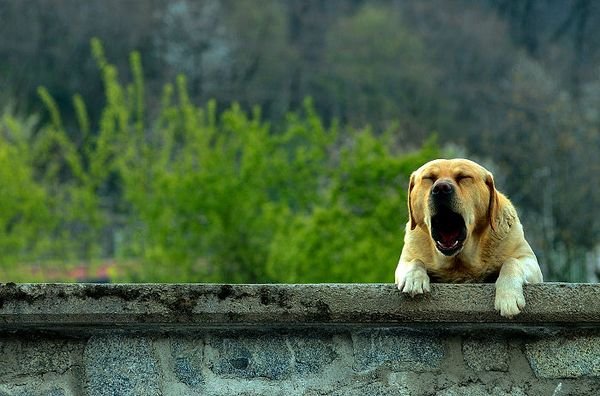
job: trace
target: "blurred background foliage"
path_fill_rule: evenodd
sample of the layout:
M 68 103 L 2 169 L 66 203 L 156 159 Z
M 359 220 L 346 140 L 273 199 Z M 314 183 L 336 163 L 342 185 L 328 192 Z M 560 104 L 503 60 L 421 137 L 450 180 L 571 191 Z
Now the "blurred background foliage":
M 431 158 L 460 155 L 480 161 L 494 172 L 498 187 L 515 202 L 547 280 L 597 281 L 600 263 L 600 5 L 590 0 L 491 0 L 469 1 L 323 0 L 242 2 L 238 1 L 148 0 L 144 1 L 5 0 L 0 3 L 0 275 L 5 280 L 59 280 L 273 282 L 390 282 L 401 249 L 406 211 L 406 186 L 409 173 Z

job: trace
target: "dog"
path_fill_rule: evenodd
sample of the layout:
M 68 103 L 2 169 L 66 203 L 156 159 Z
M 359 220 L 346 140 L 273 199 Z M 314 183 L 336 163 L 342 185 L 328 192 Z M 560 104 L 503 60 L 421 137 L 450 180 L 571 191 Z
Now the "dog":
M 484 282 L 495 281 L 495 309 L 504 317 L 511 318 L 520 313 L 525 305 L 523 284 L 544 282 L 536 256 L 524 236 L 523 229 L 515 209 L 507 197 L 496 190 L 492 174 L 481 165 L 466 159 L 438 159 L 427 163 L 411 174 L 408 191 L 408 219 L 401 256 L 395 272 L 395 282 L 399 290 L 412 296 L 430 291 L 430 281 L 451 283 Z

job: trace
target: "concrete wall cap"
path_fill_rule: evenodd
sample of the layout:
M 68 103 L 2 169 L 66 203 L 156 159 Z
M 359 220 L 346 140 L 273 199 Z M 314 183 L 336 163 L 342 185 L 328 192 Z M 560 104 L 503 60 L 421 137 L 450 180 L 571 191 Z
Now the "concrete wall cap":
M 548 329 L 554 327 L 595 327 L 600 325 L 600 284 L 584 284 L 545 283 L 525 286 L 524 291 L 527 305 L 522 313 L 513 319 L 502 318 L 493 308 L 494 284 L 433 284 L 431 293 L 412 298 L 399 292 L 393 284 L 47 284 L 24 284 L 0 283 L 0 330 L 43 329 L 55 331 L 86 330 L 98 332 L 104 329 L 126 328 L 131 331 L 137 328 L 161 330 L 250 327 L 356 326 L 461 327 L 488 327 L 526 329 Z

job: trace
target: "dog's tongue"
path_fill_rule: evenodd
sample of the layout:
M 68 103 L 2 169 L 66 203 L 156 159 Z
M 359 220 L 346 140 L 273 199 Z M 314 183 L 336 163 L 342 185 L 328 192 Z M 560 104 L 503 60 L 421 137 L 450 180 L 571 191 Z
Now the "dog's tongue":
M 457 245 L 460 230 L 448 230 L 450 231 L 440 232 L 439 235 L 439 240 L 437 240 L 438 244 L 443 248 L 449 249 Z

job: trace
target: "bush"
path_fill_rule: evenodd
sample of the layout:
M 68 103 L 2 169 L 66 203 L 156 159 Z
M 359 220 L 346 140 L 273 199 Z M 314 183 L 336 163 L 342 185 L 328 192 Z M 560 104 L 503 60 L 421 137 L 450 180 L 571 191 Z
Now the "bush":
M 268 271 L 272 278 L 282 282 L 390 282 L 403 244 L 404 227 L 403 220 L 407 218 L 407 197 L 405 185 L 411 171 L 439 154 L 432 141 L 417 152 L 402 156 L 393 153 L 388 139 L 374 136 L 369 130 L 350 133 L 348 143 L 342 148 L 339 163 L 334 166 L 333 175 L 325 189 L 327 191 L 308 213 L 298 213 L 280 228 L 272 241 L 268 263 Z
M 40 95 L 49 110 L 51 120 L 20 149 L 28 151 L 29 162 L 16 159 L 16 154 L 5 160 L 20 168 L 20 174 L 0 174 L 10 186 L 18 186 L 32 202 L 12 212 L 43 213 L 52 221 L 45 221 L 42 215 L 23 219 L 29 231 L 20 233 L 20 240 L 32 240 L 26 236 L 43 229 L 48 241 L 37 257 L 69 260 L 108 257 L 143 262 L 143 270 L 118 280 L 222 282 L 346 282 L 389 281 L 401 249 L 403 223 L 406 216 L 406 181 L 411 170 L 439 154 L 433 142 L 413 153 L 401 153 L 391 134 L 376 134 L 369 130 L 342 129 L 335 123 L 326 127 L 314 110 L 311 100 L 306 100 L 301 112 L 289 114 L 282 125 L 273 126 L 262 120 L 259 108 L 246 112 L 238 104 L 219 112 L 214 100 L 199 108 L 190 103 L 184 77 L 179 77 L 176 86 L 166 85 L 156 118 L 147 116 L 144 101 L 144 87 L 139 54 L 131 55 L 133 82 L 125 86 L 119 82 L 116 69 L 106 61 L 100 42 L 93 41 L 93 52 L 104 78 L 106 101 L 96 130 L 92 130 L 82 98 L 75 96 L 74 103 L 79 125 L 71 131 L 64 127 L 50 94 L 41 88 Z M 15 150 L 17 146 L 9 141 L 5 150 Z M 14 252 L 27 250 L 25 244 Z M 17 183 L 16 175 L 27 183 Z M 48 201 L 47 214 L 42 202 Z M 33 205 L 40 209 L 28 210 Z
M 32 127 L 31 123 L 21 122 L 7 111 L 0 119 L 0 253 L 0 265 L 10 266 L 20 259 L 33 259 L 45 246 L 48 231 L 49 213 L 45 203 L 48 197 L 43 187 L 34 180 L 33 175 L 32 159 L 27 144 L 27 140 L 31 132 Z

